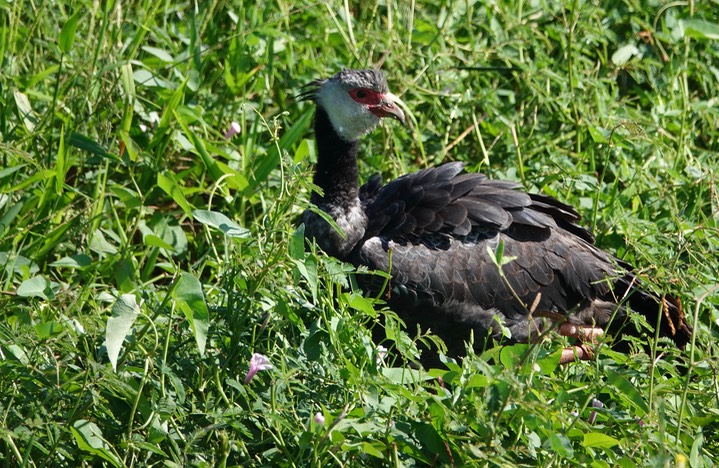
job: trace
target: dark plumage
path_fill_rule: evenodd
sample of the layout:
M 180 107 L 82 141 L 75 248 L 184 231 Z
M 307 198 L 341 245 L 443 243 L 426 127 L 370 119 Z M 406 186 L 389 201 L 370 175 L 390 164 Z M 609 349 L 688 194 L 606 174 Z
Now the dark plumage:
M 629 309 L 644 315 L 652 326 L 661 320 L 660 333 L 682 347 L 689 341 L 692 332 L 677 301 L 669 296 L 661 298 L 641 288 L 629 266 L 596 247 L 591 233 L 577 224 L 580 215 L 571 207 L 545 195 L 526 193 L 514 182 L 489 179 L 480 173 L 462 173 L 462 163 L 451 163 L 409 174 L 383 185 L 377 176 L 358 188 L 357 151 L 360 137 L 375 127 L 382 116 L 405 120 L 381 72 L 344 70 L 329 79 L 312 83 L 302 96 L 317 103 L 315 130 L 319 154 L 314 181 L 324 192 L 312 194 L 312 203 L 330 215 L 344 233 L 340 235 L 319 216 L 309 210 L 304 213 L 305 233 L 327 253 L 354 264 L 391 273 L 390 290 L 385 293 L 390 306 L 414 330 L 417 324 L 443 338 L 453 356 L 462 354 L 465 340 L 472 330 L 480 348 L 488 337 L 528 343 L 557 321 L 589 327 L 611 326 L 619 334 Z M 504 249 L 501 270 L 493 257 L 501 244 Z M 367 280 L 362 286 L 376 294 L 380 283 Z

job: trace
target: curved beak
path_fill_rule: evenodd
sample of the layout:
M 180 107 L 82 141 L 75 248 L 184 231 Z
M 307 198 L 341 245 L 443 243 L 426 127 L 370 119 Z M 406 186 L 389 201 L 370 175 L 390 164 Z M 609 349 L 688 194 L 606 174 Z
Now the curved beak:
M 399 121 L 404 125 L 406 124 L 406 120 L 404 112 L 400 108 L 397 103 L 402 101 L 391 93 L 387 93 L 382 95 L 380 103 L 371 107 L 370 106 L 370 111 L 381 118 L 389 117 L 394 118 Z

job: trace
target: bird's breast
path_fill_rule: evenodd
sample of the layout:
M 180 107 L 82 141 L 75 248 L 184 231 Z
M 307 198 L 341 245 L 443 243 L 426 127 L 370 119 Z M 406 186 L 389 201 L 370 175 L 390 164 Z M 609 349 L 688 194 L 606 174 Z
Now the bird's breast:
M 314 211 L 306 210 L 303 216 L 303 221 L 305 225 L 305 236 L 310 239 L 314 239 L 317 243 L 327 254 L 344 259 L 363 237 L 367 226 L 367 218 L 358 200 L 348 207 L 334 206 L 325 206 L 319 205 L 317 206 L 334 220 L 336 227 L 327 222 L 324 218 Z

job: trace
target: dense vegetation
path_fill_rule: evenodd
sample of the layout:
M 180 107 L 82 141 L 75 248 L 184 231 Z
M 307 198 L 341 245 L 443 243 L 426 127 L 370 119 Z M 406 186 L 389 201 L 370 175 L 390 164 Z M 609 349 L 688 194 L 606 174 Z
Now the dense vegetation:
M 598 1 L 393 2 L 389 0 L 244 2 L 0 0 L 0 460 L 4 466 L 151 465 L 194 466 L 259 465 L 302 466 L 360 465 L 647 466 L 711 466 L 719 449 L 719 348 L 715 342 L 719 312 L 719 6 L 716 2 Z M 292 99 L 308 81 L 345 67 L 382 67 L 411 114 L 412 128 L 389 123 L 366 140 L 361 174 L 383 173 L 386 178 L 445 161 L 462 160 L 470 169 L 513 180 L 577 206 L 602 247 L 635 264 L 651 288 L 679 296 L 696 330 L 695 342 L 682 353 L 661 341 L 648 353 L 617 354 L 603 346 L 596 361 L 557 366 L 558 352 L 567 342 L 555 336 L 537 344 L 501 347 L 425 372 L 400 364 L 417 352 L 418 331 L 404 329 L 379 299 L 363 297 L 353 286 L 352 268 L 305 246 L 295 220 L 308 203 L 315 150 L 311 128 L 313 106 Z M 388 355 L 372 341 L 371 326 L 386 326 Z M 255 353 L 267 356 L 273 368 L 261 365 L 253 378 L 245 380 Z M 225 136 L 234 121 L 240 133 Z

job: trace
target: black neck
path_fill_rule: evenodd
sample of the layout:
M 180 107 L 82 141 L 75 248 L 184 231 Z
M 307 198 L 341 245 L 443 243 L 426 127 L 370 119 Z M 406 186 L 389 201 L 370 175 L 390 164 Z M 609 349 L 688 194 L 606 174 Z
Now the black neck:
M 358 169 L 357 160 L 358 142 L 348 142 L 342 139 L 334 129 L 325 110 L 318 106 L 316 113 L 314 126 L 318 153 L 314 179 L 314 183 L 323 190 L 324 196 L 313 193 L 312 202 L 317 205 L 329 205 L 345 207 L 352 205 L 358 196 Z

